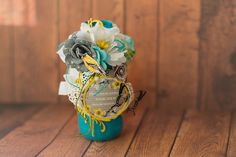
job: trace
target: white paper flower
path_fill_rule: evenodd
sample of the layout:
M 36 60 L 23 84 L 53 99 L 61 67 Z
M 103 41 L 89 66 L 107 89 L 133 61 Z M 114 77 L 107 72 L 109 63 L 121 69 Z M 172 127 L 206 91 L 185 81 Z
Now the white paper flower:
M 107 49 L 112 44 L 114 40 L 116 35 L 119 34 L 119 28 L 115 25 L 114 24 L 112 28 L 106 28 L 102 26 L 98 21 L 95 25 L 96 26 L 91 27 L 86 23 L 82 23 L 80 29 L 81 30 L 77 33 L 77 37 L 83 40 L 89 41 L 94 43 L 102 49 Z
M 108 53 L 110 56 L 110 61 L 109 59 L 107 63 L 112 66 L 115 66 L 120 65 L 126 62 L 126 58 L 124 54 L 126 53 L 126 51 L 120 52 L 118 52 L 115 48 L 114 50 L 108 51 Z

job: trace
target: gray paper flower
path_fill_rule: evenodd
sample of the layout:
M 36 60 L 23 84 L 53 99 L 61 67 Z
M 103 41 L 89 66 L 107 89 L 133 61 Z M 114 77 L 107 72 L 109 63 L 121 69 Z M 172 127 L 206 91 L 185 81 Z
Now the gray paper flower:
M 92 58 L 96 58 L 96 53 L 92 48 L 93 43 L 87 41 L 81 40 L 76 37 L 75 33 L 73 33 L 69 38 L 69 39 L 63 42 L 60 46 L 63 50 L 63 52 L 65 56 L 65 62 L 68 67 L 75 68 L 80 71 L 88 71 L 83 62 L 82 57 L 86 55 L 86 54 L 92 57 Z

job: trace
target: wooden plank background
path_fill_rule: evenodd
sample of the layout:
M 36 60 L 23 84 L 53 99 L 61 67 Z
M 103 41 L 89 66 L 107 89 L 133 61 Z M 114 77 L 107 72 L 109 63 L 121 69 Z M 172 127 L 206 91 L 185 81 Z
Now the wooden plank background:
M 34 0 L 0 0 L 1 5 L 0 8 L 0 67 L 1 72 L 0 83 L 0 103 L 38 102 L 42 103 L 47 102 L 57 102 L 61 101 L 69 103 L 66 97 L 61 97 L 57 96 L 57 92 L 59 83 L 65 70 L 65 65 L 61 62 L 56 54 L 56 48 L 59 42 L 63 41 L 72 32 L 79 30 L 81 22 L 85 21 L 91 17 L 95 19 L 108 19 L 113 21 L 120 27 L 121 31 L 133 37 L 136 43 L 137 55 L 129 67 L 129 81 L 133 83 L 135 89 L 146 89 L 149 93 L 147 96 L 151 104 L 182 108 L 221 109 L 234 109 L 236 106 L 236 48 L 235 44 L 236 38 L 236 0 L 227 1 L 213 0 L 174 0 L 170 1 L 160 0 L 82 0 L 75 1 L 71 0 L 42 0 L 38 1 Z

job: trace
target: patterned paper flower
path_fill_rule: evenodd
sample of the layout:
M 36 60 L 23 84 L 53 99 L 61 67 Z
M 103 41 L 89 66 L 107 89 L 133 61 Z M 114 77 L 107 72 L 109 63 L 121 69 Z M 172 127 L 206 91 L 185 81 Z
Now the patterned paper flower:
M 120 65 L 122 66 L 118 66 L 115 71 L 115 76 L 120 80 L 121 80 L 125 81 L 127 76 L 127 69 L 126 65 Z
M 93 58 L 96 58 L 96 54 L 92 47 L 93 44 L 87 41 L 79 39 L 76 36 L 74 32 L 69 38 L 69 39 L 63 42 L 59 48 L 58 52 L 57 52 L 61 58 L 67 65 L 80 71 L 88 71 L 88 70 L 85 66 L 83 61 L 82 58 L 83 57 L 87 54 Z

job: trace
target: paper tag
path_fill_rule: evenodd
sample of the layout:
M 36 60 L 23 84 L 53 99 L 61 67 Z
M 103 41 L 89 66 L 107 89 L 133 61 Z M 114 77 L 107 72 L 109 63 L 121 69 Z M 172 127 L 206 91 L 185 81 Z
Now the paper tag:
M 67 85 L 68 85 L 65 81 L 61 81 L 63 82 L 60 82 L 58 94 L 61 95 L 67 95 L 68 93 L 68 92 L 67 88 L 68 90 Z

